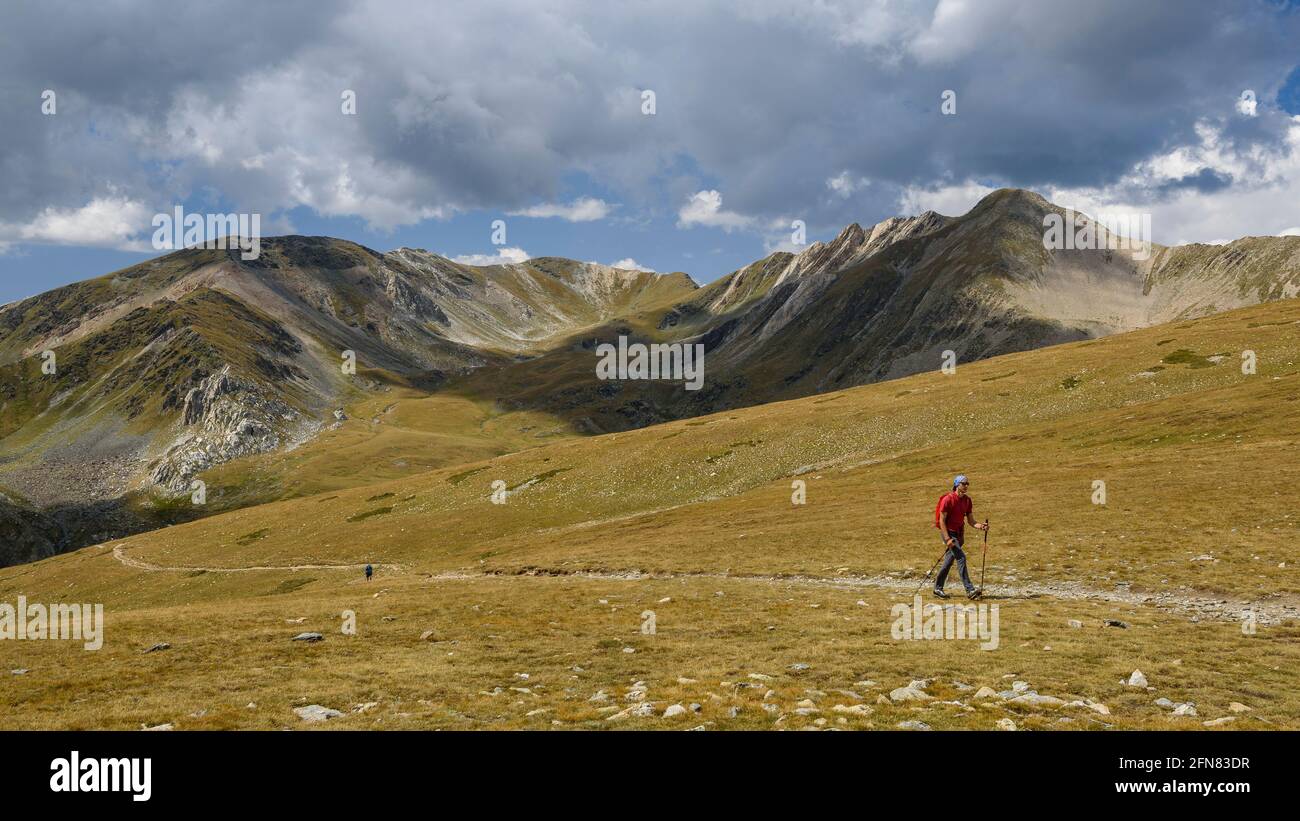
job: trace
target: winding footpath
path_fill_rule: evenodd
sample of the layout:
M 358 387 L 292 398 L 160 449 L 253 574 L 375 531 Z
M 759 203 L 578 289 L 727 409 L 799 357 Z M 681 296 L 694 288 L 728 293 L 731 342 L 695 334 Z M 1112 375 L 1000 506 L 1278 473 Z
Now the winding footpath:
M 362 570 L 367 564 L 307 564 L 276 566 L 216 567 L 198 566 L 161 566 L 128 556 L 125 551 L 125 545 L 116 545 L 112 551 L 113 557 L 127 567 L 148 572 L 195 572 L 228 573 L 317 570 Z M 371 567 L 397 572 L 404 570 L 399 565 L 371 563 Z
M 1018 585 L 993 584 L 986 586 L 984 599 L 989 602 L 1046 597 L 1062 600 L 1099 601 L 1138 607 L 1151 607 L 1190 618 L 1240 622 L 1248 612 L 1262 625 L 1278 624 L 1287 619 L 1300 618 L 1300 606 L 1279 600 L 1268 602 L 1220 599 L 1170 594 L 1151 595 L 1127 591 L 1107 591 L 1090 588 L 1076 582 L 1047 582 Z M 523 568 L 516 571 L 447 572 L 427 575 L 433 581 L 465 581 L 520 578 L 567 578 L 606 581 L 639 581 L 691 579 L 849 589 L 880 589 L 898 591 L 917 591 L 917 580 L 887 575 L 818 577 L 802 575 L 735 574 L 711 572 L 665 572 L 651 573 L 634 570 L 573 571 L 550 568 Z M 148 572 L 194 572 L 231 573 L 318 570 L 361 570 L 365 564 L 312 564 L 234 567 L 162 566 L 127 556 L 125 545 L 116 545 L 112 551 L 113 557 L 125 566 Z M 407 573 L 407 568 L 392 564 L 371 564 L 376 568 L 398 573 Z

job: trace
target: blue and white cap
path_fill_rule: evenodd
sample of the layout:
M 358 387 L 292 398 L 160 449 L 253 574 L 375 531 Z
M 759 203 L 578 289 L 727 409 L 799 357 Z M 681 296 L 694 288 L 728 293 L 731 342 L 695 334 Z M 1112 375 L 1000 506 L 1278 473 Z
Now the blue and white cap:
M 953 487 L 955 490 L 958 485 L 968 482 L 968 478 L 963 474 L 959 474 L 954 478 L 953 483 Z

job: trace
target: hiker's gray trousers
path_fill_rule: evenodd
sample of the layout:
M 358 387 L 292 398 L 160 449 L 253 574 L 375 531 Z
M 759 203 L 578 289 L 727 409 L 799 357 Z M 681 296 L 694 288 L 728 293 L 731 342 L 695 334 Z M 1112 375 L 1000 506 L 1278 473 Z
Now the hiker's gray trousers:
M 950 533 L 953 539 L 953 544 L 945 554 L 943 561 L 935 581 L 935 590 L 942 590 L 944 586 L 950 569 L 955 560 L 963 584 L 967 592 L 972 591 L 974 587 L 968 575 L 967 560 L 960 541 L 958 537 Z

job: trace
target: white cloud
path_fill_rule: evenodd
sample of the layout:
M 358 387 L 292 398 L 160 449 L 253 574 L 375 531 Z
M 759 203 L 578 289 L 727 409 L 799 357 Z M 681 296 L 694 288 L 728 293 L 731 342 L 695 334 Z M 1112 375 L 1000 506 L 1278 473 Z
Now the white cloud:
M 601 199 L 587 197 L 578 199 L 568 204 L 552 203 L 542 204 L 519 210 L 506 212 L 511 216 L 519 216 L 537 218 L 560 218 L 570 222 L 584 222 L 600 220 L 606 217 L 613 207 Z
M 1037 192 L 1056 205 L 1095 216 L 1108 213 L 1151 213 L 1153 240 L 1166 246 L 1192 243 L 1223 244 L 1245 236 L 1300 235 L 1300 226 L 1291 226 L 1300 197 L 1300 116 L 1291 118 L 1285 143 L 1276 151 L 1257 150 L 1246 156 L 1233 151 L 1223 132 L 1223 124 L 1197 123 L 1198 144 L 1179 147 L 1136 164 L 1128 173 L 1109 185 L 1072 187 L 1044 186 Z M 906 215 L 929 209 L 954 216 L 962 214 L 994 189 L 976 181 L 930 188 L 909 186 L 900 198 L 899 209 Z M 1195 186 L 1178 187 L 1179 182 L 1206 173 L 1233 181 L 1229 186 L 1205 191 Z
M 959 216 L 965 214 L 984 197 L 996 189 L 976 182 L 967 182 L 961 184 L 947 185 L 931 188 L 912 186 L 905 188 L 898 203 L 901 215 L 915 215 L 931 209 L 946 216 Z
M 647 267 L 640 264 L 633 258 L 628 257 L 611 263 L 609 267 L 621 269 L 632 270 L 651 273 L 655 272 L 653 268 Z
M 768 255 L 779 252 L 784 252 L 794 254 L 800 253 L 808 248 L 809 244 L 798 245 L 794 244 L 788 233 L 774 236 L 766 236 L 763 241 L 764 255 Z
M 1257 150 L 1246 156 L 1233 151 L 1219 124 L 1201 123 L 1197 124 L 1198 145 L 1187 146 L 1138 164 L 1130 173 L 1110 186 L 1070 188 L 1048 187 L 1040 193 L 1056 204 L 1092 214 L 1107 212 L 1151 213 L 1154 241 L 1170 246 L 1191 243 L 1221 244 L 1244 236 L 1286 235 L 1300 199 L 1300 117 L 1291 117 L 1285 143 L 1276 151 Z M 1232 185 L 1215 190 L 1200 190 L 1194 186 L 1177 189 L 1153 202 L 1142 193 L 1206 171 L 1231 180 Z
M 837 175 L 826 180 L 827 187 L 842 198 L 846 199 L 856 191 L 869 185 L 869 180 L 861 177 L 855 178 L 846 170 Z
M 83 206 L 76 208 L 61 208 L 47 207 L 28 223 L 0 223 L 0 240 L 4 243 L 23 242 L 115 248 L 120 250 L 147 251 L 151 248 L 142 236 L 149 231 L 152 214 L 143 203 L 118 196 L 96 197 Z
M 372 189 L 368 192 L 359 190 L 348 163 L 339 167 L 332 179 L 324 174 L 319 178 L 320 186 L 299 188 L 299 204 L 307 205 L 318 213 L 329 216 L 363 216 L 368 226 L 376 230 L 389 231 L 401 226 L 417 224 L 427 219 L 444 219 L 452 214 L 445 208 L 422 206 L 391 198 Z M 363 175 L 373 183 L 376 178 L 385 178 L 385 173 L 369 166 L 369 162 L 363 159 Z
M 792 211 L 818 227 L 886 217 L 901 200 L 956 215 L 983 193 L 965 182 L 1107 186 L 1099 196 L 1127 196 L 1111 180 L 1153 156 L 1152 178 L 1181 179 L 1217 163 L 1200 152 L 1192 126 L 1197 116 L 1223 116 L 1234 127 L 1221 152 L 1240 157 L 1278 145 L 1276 90 L 1293 68 L 1300 16 L 1252 2 L 1226 10 L 1216 3 L 1101 1 L 1080 16 L 1069 0 L 1017 3 L 1012 0 L 760 0 L 739 4 L 679 0 L 605 7 L 567 0 L 552 7 L 520 1 L 432 4 L 409 0 L 264 4 L 234 0 L 173 9 L 170 27 L 157 27 L 149 3 L 92 4 L 56 22 L 48 4 L 21 4 L 5 17 L 7 82 L 0 84 L 0 109 L 21 111 L 29 92 L 59 76 L 59 110 L 82 112 L 75 117 L 24 118 L 5 122 L 6 185 L 0 189 L 0 224 L 9 221 L 11 245 L 28 222 L 34 234 L 58 234 L 57 225 L 37 226 L 45 207 L 75 211 L 106 191 L 155 206 L 197 197 L 268 216 L 302 208 L 322 217 L 357 217 L 379 231 L 475 210 L 586 222 L 627 215 L 657 229 L 664 222 L 765 234 L 767 218 Z M 1280 182 L 1243 186 L 1261 199 L 1240 215 L 1207 208 L 1203 226 L 1189 202 L 1178 235 L 1209 238 L 1232 235 L 1212 221 L 1226 219 L 1248 232 L 1271 233 L 1295 225 L 1294 188 Z M 260 24 L 198 62 L 175 30 L 201 30 L 257 12 Z M 103 60 L 80 60 L 79 45 L 94 38 L 121 45 Z M 581 177 L 618 205 L 591 197 L 554 201 Z M 943 89 L 958 90 L 961 115 L 942 119 L 936 109 Z M 1247 83 L 1259 96 L 1254 118 L 1243 118 L 1233 107 Z M 640 90 L 650 85 L 660 92 L 657 116 L 642 116 Z M 1161 29 L 1176 20 L 1176 32 L 1133 45 L 1128 33 Z M 357 115 L 339 109 L 342 89 L 356 91 Z M 1172 183 L 1157 198 L 1196 196 Z M 429 48 L 429 30 L 458 32 Z M 781 48 L 803 56 L 795 62 L 770 59 Z M 1229 201 L 1205 183 L 1208 204 Z M 79 174 L 65 173 L 68 156 L 77 157 Z M 1266 222 L 1244 228 L 1246 215 Z
M 1012 20 L 1004 1 L 975 3 L 964 0 L 939 0 L 927 27 L 913 33 L 913 39 L 909 44 L 911 53 L 924 64 L 941 64 L 955 62 L 971 54 L 995 32 L 1005 32 Z
M 753 223 L 753 219 L 744 215 L 722 209 L 722 195 L 716 190 L 702 190 L 690 196 L 685 204 L 679 209 L 677 225 L 681 228 L 689 228 L 697 225 L 721 228 L 729 232 L 733 230 L 749 227 Z
M 515 247 L 502 248 L 495 254 L 489 255 L 477 254 L 463 255 L 452 257 L 453 261 L 461 264 L 475 266 L 485 266 L 519 264 L 531 258 L 529 254 L 521 248 Z
M 771 220 L 763 224 L 762 231 L 763 252 L 765 256 L 779 252 L 797 254 L 807 249 L 813 242 L 808 239 L 806 224 L 798 234 L 804 239 L 799 243 L 795 242 L 796 238 L 795 221 L 784 217 Z

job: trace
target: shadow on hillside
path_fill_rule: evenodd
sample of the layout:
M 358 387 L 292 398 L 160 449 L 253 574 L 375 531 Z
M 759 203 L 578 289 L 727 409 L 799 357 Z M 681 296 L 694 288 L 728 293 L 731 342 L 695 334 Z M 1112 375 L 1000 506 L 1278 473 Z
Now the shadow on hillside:
M 799 369 L 750 363 L 740 367 L 727 364 L 710 371 L 710 351 L 725 340 L 708 333 L 685 342 L 705 344 L 705 377 L 700 390 L 687 390 L 682 381 L 629 379 L 603 381 L 596 376 L 597 346 L 603 343 L 616 344 L 620 335 L 627 336 L 629 343 L 662 341 L 637 332 L 624 323 L 611 323 L 565 339 L 560 345 L 537 356 L 437 381 L 435 391 L 452 393 L 471 400 L 494 402 L 507 411 L 540 411 L 559 418 L 580 434 L 594 435 L 622 431 L 769 403 L 801 398 L 909 376 L 940 367 L 937 356 L 932 367 L 909 366 L 905 360 L 853 361 L 835 350 L 803 360 L 809 363 Z M 1050 321 L 1025 318 L 1003 327 L 981 326 L 974 320 L 955 329 L 958 334 L 970 332 L 976 343 L 962 361 L 972 361 L 1090 337 Z

